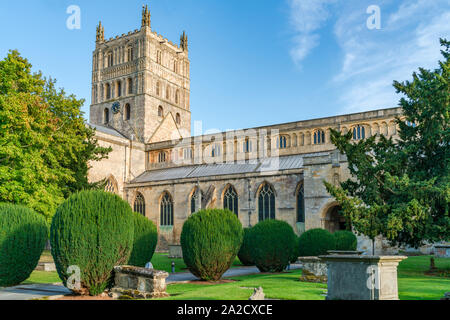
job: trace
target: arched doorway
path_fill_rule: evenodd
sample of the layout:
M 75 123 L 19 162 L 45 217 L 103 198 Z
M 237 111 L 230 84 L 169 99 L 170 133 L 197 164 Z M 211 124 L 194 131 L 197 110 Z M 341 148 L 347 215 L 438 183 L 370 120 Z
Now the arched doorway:
M 340 210 L 341 212 L 341 207 L 337 205 L 329 208 L 326 213 L 324 221 L 325 223 L 324 228 L 332 233 L 342 230 L 347 230 L 347 224 L 345 218 L 341 215 Z

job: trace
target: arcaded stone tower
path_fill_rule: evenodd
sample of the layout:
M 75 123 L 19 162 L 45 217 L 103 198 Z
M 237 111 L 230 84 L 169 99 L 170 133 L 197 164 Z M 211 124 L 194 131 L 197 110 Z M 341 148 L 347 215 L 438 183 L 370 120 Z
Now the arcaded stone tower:
M 143 7 L 141 29 L 105 40 L 104 33 L 104 26 L 100 23 L 97 29 L 96 48 L 93 54 L 92 81 L 92 104 L 90 110 L 90 120 L 92 124 L 113 128 L 131 140 L 147 143 L 190 136 L 191 126 L 190 99 L 190 63 L 188 57 L 188 40 L 184 31 L 181 37 L 179 46 L 169 41 L 151 30 L 151 22 L 150 13 L 147 6 Z

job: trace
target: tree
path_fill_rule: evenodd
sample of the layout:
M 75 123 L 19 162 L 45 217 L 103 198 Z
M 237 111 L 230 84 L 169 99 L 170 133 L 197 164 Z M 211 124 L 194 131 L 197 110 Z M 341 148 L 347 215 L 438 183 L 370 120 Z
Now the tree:
M 94 137 L 95 133 L 84 121 L 81 107 L 85 100 L 77 100 L 74 95 L 67 96 L 63 90 L 56 91 L 54 79 L 44 79 L 41 73 L 31 73 L 31 64 L 16 51 L 10 51 L 6 58 L 0 62 L 0 201 L 26 205 L 50 219 L 59 204 L 74 191 L 96 187 L 87 182 L 88 160 L 99 160 L 107 156 L 110 149 L 99 147 Z
M 326 188 L 338 201 L 346 218 L 357 232 L 367 235 L 372 239 L 379 235 L 385 236 L 393 245 L 409 245 L 416 248 L 426 242 L 448 241 L 450 237 L 449 203 L 450 197 L 450 139 L 449 119 L 450 85 L 450 42 L 441 38 L 442 52 L 445 60 L 439 62 L 439 68 L 433 71 L 420 68 L 418 73 L 414 72 L 412 81 L 394 82 L 395 91 L 404 95 L 399 104 L 402 108 L 404 120 L 395 119 L 400 131 L 398 141 L 380 136 L 374 136 L 356 143 L 351 142 L 352 133 L 345 134 L 332 130 L 331 139 L 338 149 L 347 156 L 349 169 L 352 177 L 337 187 L 325 182 Z

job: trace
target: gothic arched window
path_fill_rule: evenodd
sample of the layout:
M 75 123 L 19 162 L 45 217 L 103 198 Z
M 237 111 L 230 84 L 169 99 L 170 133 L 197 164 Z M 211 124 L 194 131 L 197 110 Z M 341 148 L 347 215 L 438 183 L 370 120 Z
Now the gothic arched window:
M 277 147 L 280 149 L 286 149 L 287 147 L 287 137 L 285 136 L 280 136 L 277 142 Z
M 126 121 L 130 120 L 131 118 L 131 108 L 130 104 L 127 103 L 125 106 L 124 117 Z
M 167 158 L 166 160 L 166 153 L 164 152 L 160 152 L 158 155 L 158 161 L 159 163 L 163 163 L 166 162 Z
M 173 226 L 174 219 L 173 212 L 173 201 L 171 196 L 166 191 L 163 196 L 161 200 L 160 207 L 160 225 L 163 226 Z
M 224 194 L 224 201 L 223 208 L 231 211 L 238 215 L 239 211 L 238 204 L 238 195 L 234 187 L 230 185 L 231 186 L 228 186 Z
M 202 201 L 204 195 L 202 191 L 197 188 L 196 188 L 194 192 L 192 194 L 190 202 L 191 206 L 191 214 L 195 213 L 195 212 L 199 211 L 200 208 L 197 205 L 200 196 L 200 201 Z
M 170 100 L 170 88 L 168 85 L 166 88 L 166 100 Z
M 117 81 L 117 97 L 121 97 L 122 93 L 122 83 L 119 79 L 119 81 Z
M 179 125 L 181 124 L 181 117 L 179 113 L 177 113 L 176 116 L 176 124 Z
M 110 109 L 106 108 L 104 110 L 104 124 L 108 124 L 109 122 L 109 110 Z
M 314 134 L 314 144 L 324 144 L 325 142 L 325 134 L 323 130 L 317 130 Z
M 107 83 L 105 88 L 106 92 L 106 97 L 107 101 L 109 99 L 111 99 L 111 85 L 108 83 Z
M 246 138 L 243 144 L 243 151 L 244 153 L 248 153 L 252 152 L 252 141 L 248 138 Z
M 365 128 L 362 126 L 359 125 L 353 128 L 353 138 L 354 140 L 358 140 L 365 139 Z
M 162 106 L 159 106 L 158 109 L 158 115 L 159 117 L 163 117 L 164 115 L 164 110 Z
M 176 90 L 175 97 L 175 103 L 178 104 L 179 104 L 179 97 L 180 93 L 179 90 Z
M 115 194 L 117 192 L 116 187 L 116 185 L 113 179 L 111 178 L 109 178 L 106 183 L 105 188 L 105 192 L 107 192 Z
M 134 212 L 136 212 L 142 214 L 144 217 L 145 215 L 145 199 L 143 195 L 141 193 L 137 193 L 134 203 Z
M 132 61 L 134 58 L 134 56 L 133 47 L 128 47 L 127 50 L 127 54 L 128 62 Z
M 265 183 L 259 192 L 258 201 L 259 221 L 263 221 L 269 219 L 275 219 L 275 193 L 273 189 L 269 184 Z
M 301 223 L 305 223 L 305 208 L 304 189 L 304 184 L 302 183 L 299 188 L 297 192 L 297 222 Z
M 107 66 L 109 67 L 113 66 L 113 54 L 114 53 L 110 52 L 107 55 Z
M 127 83 L 128 90 L 128 94 L 133 94 L 133 82 L 132 78 L 128 78 Z
M 212 146 L 211 151 L 211 157 L 219 157 L 221 154 L 221 146 L 218 144 L 216 144 Z

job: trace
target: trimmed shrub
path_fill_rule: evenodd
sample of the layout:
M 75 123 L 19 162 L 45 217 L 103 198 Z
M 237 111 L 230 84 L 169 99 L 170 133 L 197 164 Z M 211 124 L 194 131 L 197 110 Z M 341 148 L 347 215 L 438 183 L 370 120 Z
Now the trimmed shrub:
M 254 265 L 254 263 L 251 256 L 252 250 L 252 249 L 249 245 L 249 239 L 252 228 L 245 228 L 244 231 L 243 242 L 238 254 L 238 257 L 242 264 L 246 266 L 250 266 Z
M 150 262 L 152 258 L 155 251 L 158 239 L 158 234 L 156 225 L 150 220 L 142 215 L 138 213 L 133 212 L 134 230 L 134 236 L 132 253 L 128 262 L 129 265 L 140 267 L 145 267 L 146 263 Z
M 335 239 L 335 250 L 348 251 L 355 251 L 357 248 L 357 237 L 350 231 L 338 231 L 333 234 L 333 235 Z
M 294 263 L 298 261 L 299 253 L 299 237 L 296 236 L 294 240 L 294 247 L 292 255 L 290 261 L 290 263 Z
M 240 222 L 236 215 L 228 210 L 213 209 L 211 210 L 201 210 L 190 217 L 183 225 L 181 236 L 181 243 L 184 261 L 191 273 L 203 280 L 210 281 L 218 281 L 227 270 L 231 267 L 242 244 L 244 231 Z
M 328 231 L 324 229 L 312 229 L 307 231 L 300 236 L 299 243 L 299 250 L 300 256 L 313 256 L 326 255 L 328 250 L 335 250 L 335 239 L 333 235 Z
M 273 220 L 265 220 L 253 227 L 250 234 L 249 243 L 250 248 L 252 248 L 252 257 L 255 264 L 261 272 L 283 272 L 289 264 L 292 258 L 295 247 L 295 242 L 296 236 L 291 226 L 287 223 L 283 221 Z
M 48 237 L 48 228 L 44 217 L 38 214 L 31 209 L 18 205 L 2 203 L 0 206 L 0 286 L 12 286 L 17 285 L 29 278 L 30 275 L 36 267 L 43 251 Z
M 114 267 L 128 262 L 133 246 L 133 235 L 132 210 L 128 203 L 123 200 L 118 196 L 113 194 L 94 190 L 96 191 L 82 191 L 71 196 L 57 209 L 52 221 L 50 236 L 53 257 L 59 276 L 67 288 L 68 280 L 73 273 L 71 266 L 76 266 L 80 269 L 81 283 L 81 288 L 70 288 L 76 293 L 86 295 L 99 295 L 112 284 L 112 275 Z

